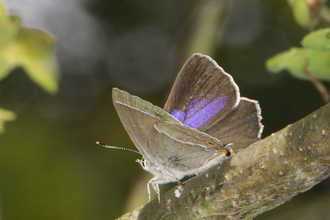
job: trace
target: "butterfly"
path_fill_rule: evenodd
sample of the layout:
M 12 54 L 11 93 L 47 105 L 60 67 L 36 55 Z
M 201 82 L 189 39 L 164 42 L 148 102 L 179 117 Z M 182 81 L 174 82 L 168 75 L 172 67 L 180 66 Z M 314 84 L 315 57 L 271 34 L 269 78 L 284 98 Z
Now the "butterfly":
M 261 122 L 261 110 L 257 101 L 246 98 L 240 97 L 239 89 L 232 76 L 227 73 L 209 56 L 196 53 L 191 56 L 181 69 L 174 83 L 167 101 L 163 109 L 152 104 L 151 103 L 117 88 L 113 88 L 112 93 L 113 102 L 122 123 L 138 151 L 142 155 L 142 159 L 137 161 L 143 169 L 155 175 L 147 184 L 147 188 L 150 202 L 150 185 L 152 186 L 160 203 L 160 195 L 159 184 L 165 184 L 171 182 L 179 182 L 184 177 L 198 174 L 224 161 L 240 150 L 259 140 L 263 129 Z M 111 148 L 118 148 L 96 142 L 100 145 Z

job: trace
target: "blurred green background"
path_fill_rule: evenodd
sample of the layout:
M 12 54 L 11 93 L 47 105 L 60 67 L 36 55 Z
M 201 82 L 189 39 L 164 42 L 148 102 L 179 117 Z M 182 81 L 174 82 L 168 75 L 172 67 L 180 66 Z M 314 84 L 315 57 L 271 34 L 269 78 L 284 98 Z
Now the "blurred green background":
M 6 122 L 5 131 L 0 137 L 0 218 L 5 220 L 16 219 L 113 219 L 138 206 L 147 203 L 146 183 L 150 177 L 135 161 L 139 156 L 129 152 L 105 149 L 95 144 L 97 140 L 112 145 L 135 149 L 119 120 L 112 104 L 111 87 L 118 87 L 151 102 L 156 105 L 163 106 L 176 75 L 188 57 L 194 52 L 209 54 L 228 72 L 232 75 L 239 86 L 242 95 L 259 101 L 262 111 L 265 137 L 296 121 L 324 105 L 322 99 L 311 83 L 294 78 L 286 72 L 274 75 L 266 70 L 265 63 L 267 59 L 294 46 L 300 47 L 300 41 L 310 31 L 296 24 L 287 1 L 268 0 L 196 1 L 174 0 L 164 1 L 94 0 L 74 0 L 70 1 L 48 0 L 6 0 L 5 4 L 10 12 L 20 16 L 25 27 L 41 28 L 53 34 L 57 41 L 56 54 L 61 70 L 58 92 L 53 95 L 48 94 L 32 81 L 21 68 L 16 68 L 10 75 L 0 82 L 0 107 L 16 113 L 16 121 Z M 261 215 L 256 219 L 329 219 L 330 181 L 325 180 L 311 190 L 294 198 L 278 208 Z M 161 191 L 167 191 L 162 186 Z

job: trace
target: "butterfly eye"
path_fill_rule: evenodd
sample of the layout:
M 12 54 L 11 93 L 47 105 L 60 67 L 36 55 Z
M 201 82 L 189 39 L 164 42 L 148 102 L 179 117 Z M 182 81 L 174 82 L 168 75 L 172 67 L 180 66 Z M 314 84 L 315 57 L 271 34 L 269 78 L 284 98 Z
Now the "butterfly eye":
M 214 147 L 219 146 L 219 145 L 211 141 L 205 141 L 206 144 L 212 147 Z
M 147 163 L 145 158 L 143 158 L 141 162 L 141 164 L 144 168 L 148 165 L 145 163 Z

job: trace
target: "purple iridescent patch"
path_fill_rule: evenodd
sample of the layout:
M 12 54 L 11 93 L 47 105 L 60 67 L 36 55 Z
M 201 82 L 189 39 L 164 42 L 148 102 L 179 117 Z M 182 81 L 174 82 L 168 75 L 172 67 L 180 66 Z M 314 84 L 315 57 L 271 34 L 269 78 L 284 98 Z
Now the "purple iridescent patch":
M 197 129 L 202 126 L 202 125 L 208 121 L 225 107 L 228 99 L 227 96 L 223 96 L 211 102 L 210 100 L 204 98 L 200 101 L 198 103 L 196 98 L 190 103 L 187 109 L 187 111 L 173 110 L 171 114 L 172 115 L 187 126 Z
M 185 118 L 185 112 L 178 110 L 176 110 L 174 109 L 171 114 L 172 115 L 180 121 L 183 122 Z

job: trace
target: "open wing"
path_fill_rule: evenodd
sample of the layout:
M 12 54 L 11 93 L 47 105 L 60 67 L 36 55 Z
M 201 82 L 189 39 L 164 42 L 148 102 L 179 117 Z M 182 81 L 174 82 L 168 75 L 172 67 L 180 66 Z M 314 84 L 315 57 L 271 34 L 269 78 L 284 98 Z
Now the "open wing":
M 233 143 L 232 149 L 239 149 L 247 146 L 259 139 L 260 139 L 263 128 L 261 122 L 261 111 L 258 102 L 250 99 L 240 97 L 239 89 L 231 76 L 227 73 L 211 58 L 207 56 L 199 54 L 194 54 L 185 64 L 179 73 L 175 81 L 168 99 L 163 109 L 171 114 L 184 124 L 190 127 L 195 128 L 219 139 L 222 143 L 226 144 Z
M 184 124 L 188 126 L 202 131 L 206 130 L 214 124 L 221 120 L 234 108 L 238 105 L 240 98 L 239 89 L 232 77 L 228 74 L 213 60 L 209 56 L 198 54 L 193 54 L 185 64 L 179 73 L 176 79 L 164 108 L 164 110 L 168 112 Z
M 232 143 L 231 148 L 235 150 L 246 147 L 253 143 L 261 138 L 263 127 L 261 123 L 261 110 L 257 101 L 245 98 L 241 98 L 240 104 L 230 113 L 222 120 L 215 124 L 211 127 L 204 131 L 205 132 L 219 139 L 222 143 L 227 144 Z

